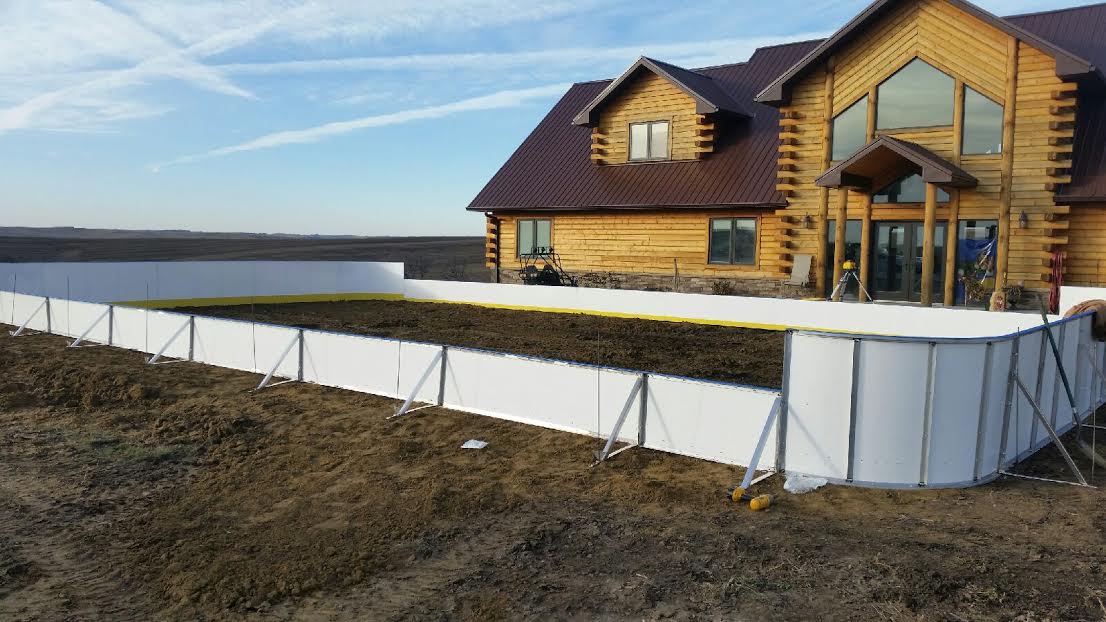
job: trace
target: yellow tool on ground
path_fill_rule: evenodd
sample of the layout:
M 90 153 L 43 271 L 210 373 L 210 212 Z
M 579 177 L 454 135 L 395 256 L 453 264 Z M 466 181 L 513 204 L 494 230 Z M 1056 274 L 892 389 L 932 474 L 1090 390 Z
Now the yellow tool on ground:
M 747 502 L 752 511 L 761 511 L 769 508 L 772 504 L 774 500 L 773 496 L 769 494 L 754 496 L 746 493 L 746 489 L 740 487 L 736 487 L 729 492 L 729 499 L 734 502 Z

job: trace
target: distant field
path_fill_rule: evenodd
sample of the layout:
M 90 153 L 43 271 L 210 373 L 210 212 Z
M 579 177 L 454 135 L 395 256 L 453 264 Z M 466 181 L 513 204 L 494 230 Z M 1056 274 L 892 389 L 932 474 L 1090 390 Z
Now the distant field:
M 245 238 L 163 237 L 105 238 L 0 236 L 0 262 L 103 261 L 256 260 L 309 260 L 394 261 L 406 263 L 407 277 L 455 280 L 485 281 L 489 278 L 483 259 L 484 240 L 478 237 L 426 237 L 329 239 L 295 238 Z

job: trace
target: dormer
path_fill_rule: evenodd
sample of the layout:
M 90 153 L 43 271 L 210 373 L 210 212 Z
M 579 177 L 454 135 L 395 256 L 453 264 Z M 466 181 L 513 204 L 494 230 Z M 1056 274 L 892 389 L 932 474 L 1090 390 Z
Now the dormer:
M 699 159 L 714 151 L 716 133 L 723 118 L 748 118 L 748 112 L 711 78 L 693 71 L 642 56 L 588 104 L 573 120 L 574 125 L 592 128 L 591 160 L 598 165 L 615 164 L 636 164 Z

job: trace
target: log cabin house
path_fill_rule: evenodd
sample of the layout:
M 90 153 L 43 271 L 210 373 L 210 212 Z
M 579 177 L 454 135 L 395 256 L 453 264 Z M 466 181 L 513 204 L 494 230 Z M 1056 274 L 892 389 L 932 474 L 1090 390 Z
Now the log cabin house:
M 1008 296 L 1022 290 L 1048 291 L 1061 284 L 1106 285 L 1106 78 L 1106 4 L 1000 18 L 962 0 L 877 0 L 828 39 L 758 49 L 747 62 L 693 70 L 642 57 L 616 79 L 576 84 L 567 92 L 467 208 L 487 217 L 487 260 L 496 281 L 517 282 L 522 263 L 546 260 L 551 247 L 568 272 L 586 277 L 584 284 L 793 297 L 829 296 L 851 259 L 872 298 L 932 305 L 986 304 L 1003 310 Z M 812 265 L 811 274 L 792 278 L 794 265 Z M 846 295 L 865 298 L 855 286 Z M 789 288 L 784 281 L 810 283 Z

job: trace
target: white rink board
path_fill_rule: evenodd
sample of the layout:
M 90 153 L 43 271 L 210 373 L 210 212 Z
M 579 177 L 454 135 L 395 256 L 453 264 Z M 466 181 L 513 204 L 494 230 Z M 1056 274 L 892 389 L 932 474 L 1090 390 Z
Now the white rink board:
M 256 368 L 253 346 L 253 324 L 248 322 L 203 317 L 197 316 L 195 320 L 195 338 L 193 360 L 221 367 L 252 372 Z
M 917 307 L 900 305 L 856 304 L 819 301 L 573 287 L 554 287 L 409 279 L 404 281 L 404 296 L 410 300 L 449 302 L 546 310 L 699 321 L 781 329 L 786 328 L 925 337 L 972 337 L 1010 334 L 1040 324 L 1040 317 L 1023 314 L 998 314 L 980 310 Z
M 372 294 L 401 295 L 403 290 L 403 263 L 386 262 L 278 261 L 181 261 L 177 262 L 74 262 L 0 263 L 0 289 L 42 296 L 93 302 L 124 302 L 137 303 L 149 300 L 179 300 L 265 296 L 293 296 L 347 294 Z
M 922 457 L 930 345 L 923 343 L 906 343 L 861 341 L 858 352 L 859 357 L 856 402 L 856 419 L 853 480 L 864 482 L 878 482 L 907 485 L 919 483 Z
M 423 377 L 415 401 L 581 434 L 609 437 L 621 413 L 626 415 L 618 440 L 636 443 L 642 430 L 647 448 L 735 465 L 748 465 L 779 392 L 770 390 L 462 348 L 400 341 L 117 306 L 113 308 L 111 327 L 104 317 L 107 305 L 50 299 L 49 329 L 73 338 L 88 330 L 87 340 L 154 354 L 164 347 L 164 359 L 187 359 L 191 344 L 193 361 L 262 374 L 275 368 L 275 377 L 296 378 L 301 372 L 305 381 L 406 399 Z M 955 487 L 982 483 L 1051 442 L 1044 425 L 1035 419 L 1029 400 L 1012 389 L 1010 368 L 1017 343 L 1017 373 L 1059 435 L 1073 427 L 1071 412 L 1045 332 L 1037 328 L 1024 333 L 979 339 L 919 339 L 804 332 L 790 334 L 785 387 L 787 408 L 779 419 L 785 434 L 782 462 L 786 471 L 826 477 L 832 481 L 883 487 Z M 1106 345 L 1093 341 L 1087 315 L 1052 325 L 1083 418 L 1104 401 L 1106 386 L 1083 351 L 1100 364 L 1106 362 Z M 17 325 L 38 311 L 28 328 L 46 330 L 48 320 L 43 298 L 0 292 L 0 318 Z M 759 468 L 772 468 L 777 462 L 776 428 L 767 434 Z M 647 376 L 645 396 L 632 391 Z
M 27 330 L 46 331 L 49 327 L 49 320 L 46 306 L 44 304 L 45 298 L 21 294 L 15 294 L 12 298 L 12 326 L 21 326 L 26 325 Z
M 299 333 L 298 329 L 261 324 L 255 324 L 253 332 L 256 365 L 252 371 L 262 374 L 267 374 L 275 368 L 275 377 L 296 379 L 298 375 L 299 365 L 299 357 L 298 344 Z
M 791 339 L 790 367 L 788 371 L 785 452 L 784 467 L 786 471 L 844 480 L 847 476 L 849 439 L 853 344 L 851 339 L 830 338 L 806 334 L 794 334 Z
M 780 395 L 777 391 L 732 386 L 688 379 L 650 375 L 648 382 L 645 447 L 733 465 L 748 466 L 773 406 Z M 776 452 L 776 426 L 770 430 L 758 464 L 760 470 L 774 468 Z
M 932 487 L 965 483 L 973 478 L 980 419 L 980 408 L 984 398 L 981 370 L 986 366 L 987 343 L 972 344 L 937 344 L 935 358 L 932 417 L 929 436 L 929 454 L 926 485 Z M 992 345 L 992 362 L 995 353 Z
M 71 301 L 65 301 L 62 305 L 60 310 L 64 315 L 64 321 L 67 327 L 65 335 L 76 338 L 84 334 L 84 341 L 95 343 L 107 343 L 110 334 L 109 305 Z
M 304 380 L 322 385 L 391 397 L 398 397 L 397 375 L 399 367 L 400 341 L 316 331 L 304 330 Z
M 454 409 L 507 419 L 575 433 L 609 435 L 629 397 L 639 375 L 631 373 L 563 362 L 459 348 L 449 348 L 444 400 L 446 406 Z M 620 437 L 626 440 L 636 439 L 640 408 L 640 394 L 631 403 Z

